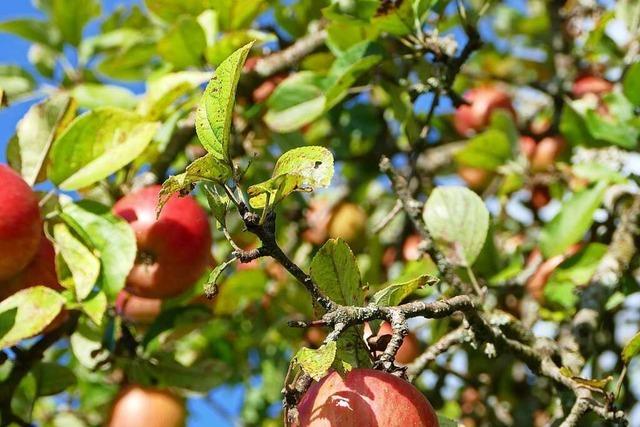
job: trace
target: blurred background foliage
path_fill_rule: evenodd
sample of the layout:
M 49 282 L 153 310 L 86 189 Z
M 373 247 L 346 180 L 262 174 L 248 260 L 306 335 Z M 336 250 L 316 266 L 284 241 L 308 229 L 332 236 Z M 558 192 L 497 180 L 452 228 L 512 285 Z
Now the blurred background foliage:
M 94 201 L 108 208 L 148 172 L 158 180 L 181 171 L 204 152 L 193 130 L 192 112 L 216 66 L 237 49 L 255 39 L 238 89 L 231 136 L 232 155 L 245 171 L 242 182 L 255 183 L 269 179 L 276 159 L 286 150 L 307 145 L 324 145 L 334 153 L 337 171 L 330 188 L 309 194 L 295 193 L 278 206 L 278 242 L 306 272 L 313 254 L 329 238 L 341 237 L 350 244 L 371 295 L 387 283 L 437 271 L 432 260 L 421 252 L 415 229 L 401 211 L 381 229 L 380 225 L 398 200 L 377 164 L 384 154 L 399 170 L 412 172 L 411 188 L 423 202 L 436 185 L 467 185 L 482 195 L 492 215 L 490 235 L 472 270 L 489 290 L 487 303 L 521 319 L 538 336 L 561 338 L 580 306 L 580 288 L 589 282 L 610 241 L 619 219 L 614 188 L 623 193 L 637 193 L 640 90 L 639 42 L 640 6 L 636 1 L 467 1 L 459 4 L 445 0 L 152 0 L 120 6 L 106 13 L 98 0 L 37 0 L 38 17 L 8 19 L 0 23 L 0 31 L 29 40 L 28 67 L 0 64 L 0 87 L 5 106 L 38 100 L 48 113 L 48 130 L 54 139 L 77 113 L 109 106 L 137 114 L 131 121 L 159 122 L 152 139 L 132 161 L 95 183 L 48 194 L 45 209 L 52 222 L 70 199 Z M 311 297 L 274 260 L 262 259 L 228 268 L 220 282 L 219 293 L 212 302 L 202 298 L 206 275 L 185 295 L 163 301 L 161 313 L 149 324 L 115 314 L 115 294 L 99 282 L 107 304 L 84 305 L 76 331 L 47 352 L 45 361 L 22 380 L 11 403 L 14 411 L 42 426 L 101 425 L 122 381 L 167 388 L 198 400 L 220 386 L 243 386 L 241 409 L 237 414 L 224 393 L 212 393 L 202 400 L 230 424 L 281 426 L 281 391 L 290 360 L 300 347 L 320 344 L 311 332 L 288 327 L 287 321 L 314 319 Z M 543 426 L 552 421 L 564 392 L 557 392 L 508 353 L 492 359 L 467 344 L 439 357 L 415 382 L 439 412 L 468 426 Z M 634 253 L 630 267 L 604 300 L 604 314 L 579 375 L 593 379 L 619 375 L 623 364 L 619 352 L 639 327 L 637 257 Z M 69 177 L 63 152 L 41 180 L 29 167 L 35 147 L 26 133 L 36 118 L 26 116 L 6 147 L 6 160 L 46 194 Z M 487 105 L 485 122 L 467 132 L 455 123 L 454 111 L 468 89 L 491 86 L 505 93 L 511 106 L 492 115 Z M 261 72 L 258 61 L 318 33 L 324 34 L 315 48 L 273 73 Z M 640 424 L 640 366 L 632 361 L 618 404 Z M 461 321 L 456 318 L 409 322 L 422 349 Z M 229 234 L 246 250 L 259 244 L 237 216 L 228 215 Z M 573 83 L 586 75 L 606 80 L 607 91 L 581 93 Z M 213 255 L 217 264 L 226 261 L 232 250 L 220 229 L 215 229 Z M 457 73 L 452 65 L 472 36 L 483 42 Z M 409 299 L 434 299 L 453 292 L 444 284 L 417 290 Z M 539 280 L 518 281 L 522 274 L 553 258 L 556 266 Z M 95 139 L 84 139 L 73 151 L 94 150 Z M 200 186 L 194 193 L 204 207 L 208 203 Z M 542 140 L 555 140 L 545 157 Z M 582 425 L 604 425 L 591 416 Z M 102 274 L 115 266 L 102 259 Z M 85 27 L 91 22 L 98 30 L 88 34 Z M 536 150 L 526 151 L 528 137 Z M 11 359 L 0 370 L 9 373 Z M 79 240 L 92 249 L 92 239 Z

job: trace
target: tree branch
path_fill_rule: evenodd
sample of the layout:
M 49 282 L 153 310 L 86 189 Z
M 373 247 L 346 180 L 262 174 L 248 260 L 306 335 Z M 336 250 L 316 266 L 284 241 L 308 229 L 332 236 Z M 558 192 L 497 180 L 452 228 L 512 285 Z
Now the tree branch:
M 315 50 L 323 44 L 327 36 L 326 30 L 322 29 L 314 31 L 312 28 L 311 32 L 306 36 L 299 39 L 292 45 L 280 51 L 260 59 L 256 63 L 254 69 L 255 73 L 262 77 L 267 77 L 289 67 L 298 62 L 307 55 Z

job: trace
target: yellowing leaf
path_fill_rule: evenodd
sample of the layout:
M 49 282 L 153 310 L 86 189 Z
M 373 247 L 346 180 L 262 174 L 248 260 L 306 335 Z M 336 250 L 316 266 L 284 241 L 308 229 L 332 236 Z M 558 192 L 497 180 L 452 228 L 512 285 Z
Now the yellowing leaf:
M 38 334 L 60 313 L 64 304 L 64 299 L 58 292 L 43 286 L 35 286 L 20 291 L 0 302 L 0 348 L 5 348 L 16 344 L 20 341 Z

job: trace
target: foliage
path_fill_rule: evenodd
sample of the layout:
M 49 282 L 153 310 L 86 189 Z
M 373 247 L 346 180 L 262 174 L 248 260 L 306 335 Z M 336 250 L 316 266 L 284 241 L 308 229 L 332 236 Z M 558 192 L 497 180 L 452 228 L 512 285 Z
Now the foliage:
M 103 425 L 119 389 L 127 383 L 166 388 L 179 395 L 200 398 L 221 385 L 242 385 L 246 390 L 239 425 L 278 426 L 296 393 L 286 394 L 283 412 L 281 390 L 291 393 L 306 375 L 317 381 L 331 369 L 370 367 L 405 374 L 394 358 L 408 331 L 427 351 L 405 371 L 438 412 L 441 426 L 561 425 L 602 425 L 603 418 L 620 421 L 638 404 L 636 355 L 640 352 L 640 333 L 625 330 L 624 315 L 638 310 L 626 298 L 638 291 L 640 92 L 640 8 L 632 0 L 588 5 L 537 0 L 525 2 L 338 0 L 149 0 L 104 14 L 99 1 L 36 0 L 41 17 L 0 21 L 0 31 L 29 41 L 28 68 L 0 63 L 0 108 L 12 108 L 33 100 L 6 146 L 6 162 L 39 194 L 44 237 L 55 245 L 55 272 L 62 291 L 39 285 L 3 294 L 10 282 L 0 284 L 0 424 Z M 136 247 L 136 231 L 111 210 L 120 197 L 148 184 L 162 184 L 157 215 L 173 194 L 195 197 L 214 222 L 211 268 L 185 293 L 159 302 L 160 311 L 147 325 L 126 318 L 117 303 L 133 265 L 148 255 Z M 465 91 L 479 87 L 500 88 L 514 108 L 466 105 Z M 457 133 L 464 108 L 481 109 L 468 136 Z M 347 202 L 362 210 L 365 220 L 333 216 Z M 584 77 L 599 79 L 600 89 L 579 89 Z M 314 327 L 329 333 L 316 343 L 308 337 Z M 375 335 L 383 320 L 391 325 L 391 335 Z M 133 93 L 126 83 L 144 83 L 144 93 Z M 49 327 L 56 317 L 64 317 L 62 326 Z M 571 421 L 571 409 L 583 411 Z

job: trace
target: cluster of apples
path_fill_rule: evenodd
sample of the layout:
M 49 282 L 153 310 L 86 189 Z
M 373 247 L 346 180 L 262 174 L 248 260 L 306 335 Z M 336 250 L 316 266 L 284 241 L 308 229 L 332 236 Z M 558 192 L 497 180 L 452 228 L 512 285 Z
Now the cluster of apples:
M 156 214 L 161 186 L 155 185 L 133 192 L 120 199 L 113 207 L 113 212 L 127 221 L 135 233 L 137 245 L 137 259 L 127 279 L 126 288 L 119 293 L 116 302 L 116 310 L 122 318 L 132 323 L 144 326 L 152 323 L 161 311 L 163 300 L 179 295 L 189 289 L 204 273 L 212 262 L 211 252 L 212 238 L 207 214 L 192 196 L 179 197 L 175 195 L 170 198 L 157 219 Z M 115 399 L 110 415 L 109 426 L 114 427 L 142 426 L 183 427 L 186 421 L 186 413 L 183 399 L 168 390 L 129 385 L 123 388 Z

